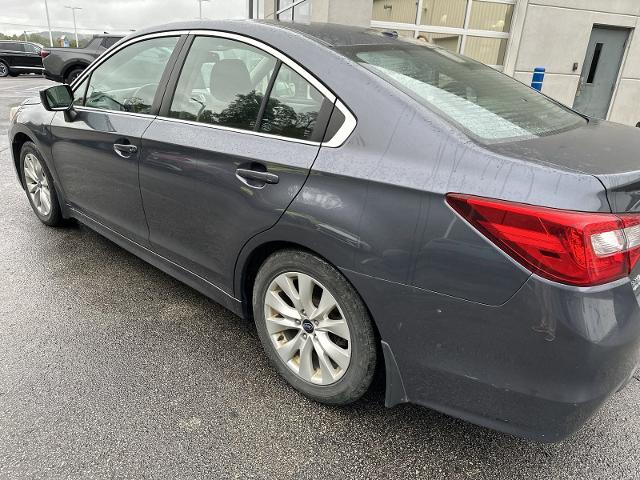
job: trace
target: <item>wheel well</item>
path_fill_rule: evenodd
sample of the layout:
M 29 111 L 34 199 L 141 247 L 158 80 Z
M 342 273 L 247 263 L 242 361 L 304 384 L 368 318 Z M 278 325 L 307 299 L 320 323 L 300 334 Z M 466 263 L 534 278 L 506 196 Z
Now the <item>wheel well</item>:
M 15 167 L 18 173 L 22 185 L 22 175 L 20 175 L 20 153 L 23 145 L 28 141 L 33 141 L 27 134 L 20 132 L 15 135 L 12 144 L 12 148 Z
M 305 250 L 315 254 L 315 253 L 295 243 L 279 241 L 274 241 L 263 244 L 253 250 L 245 263 L 242 273 L 241 282 L 241 292 L 240 292 L 244 317 L 248 319 L 253 319 L 252 296 L 253 285 L 258 271 L 260 267 L 269 256 L 280 250 L 291 248 Z

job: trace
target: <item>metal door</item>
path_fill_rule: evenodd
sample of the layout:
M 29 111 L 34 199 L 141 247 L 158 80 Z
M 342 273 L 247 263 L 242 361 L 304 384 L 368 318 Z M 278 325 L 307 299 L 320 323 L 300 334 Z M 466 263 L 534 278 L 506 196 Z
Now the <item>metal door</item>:
M 579 85 L 573 106 L 575 110 L 591 117 L 600 118 L 606 118 L 624 54 L 625 48 L 629 33 L 627 29 L 612 28 L 600 26 L 594 26 L 592 32 L 582 71 Z
M 148 230 L 141 201 L 138 177 L 138 166 L 140 139 L 143 133 L 153 120 L 152 116 L 80 108 L 76 109 L 76 118 L 70 123 L 61 112 L 56 114 L 51 124 L 52 152 L 56 169 L 61 179 L 67 202 L 74 208 L 120 233 L 143 245 L 148 242 Z

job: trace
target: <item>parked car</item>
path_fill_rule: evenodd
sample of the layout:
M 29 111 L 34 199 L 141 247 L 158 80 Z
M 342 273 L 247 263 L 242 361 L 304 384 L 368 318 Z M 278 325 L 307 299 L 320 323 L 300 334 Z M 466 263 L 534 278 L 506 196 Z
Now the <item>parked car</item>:
M 47 48 L 42 50 L 42 55 L 46 78 L 59 82 L 70 83 L 81 74 L 88 65 L 100 55 L 124 37 L 121 35 L 96 35 L 85 48 Z
M 0 40 L 0 77 L 15 76 L 25 73 L 42 73 L 43 69 L 42 60 L 40 54 L 42 46 L 29 42 L 6 40 Z
M 386 406 L 412 402 L 492 428 L 538 440 L 555 441 L 573 432 L 633 376 L 640 354 L 640 203 L 637 129 L 586 118 L 493 69 L 434 46 L 368 30 L 342 26 L 239 22 L 187 22 L 138 31 L 96 61 L 71 85 L 53 86 L 13 111 L 9 134 L 16 171 L 37 218 L 46 225 L 59 226 L 72 217 L 244 317 L 253 318 L 268 358 L 287 381 L 306 396 L 329 404 L 346 404 L 360 398 L 369 387 L 377 364 L 386 371 Z

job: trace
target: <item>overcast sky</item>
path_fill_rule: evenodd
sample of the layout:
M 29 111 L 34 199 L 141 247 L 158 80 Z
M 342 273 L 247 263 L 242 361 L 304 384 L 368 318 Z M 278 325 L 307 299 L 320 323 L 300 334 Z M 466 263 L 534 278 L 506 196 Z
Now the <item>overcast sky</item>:
M 82 10 L 76 11 L 76 18 L 79 32 L 93 33 L 97 31 L 122 32 L 151 25 L 198 18 L 198 0 L 48 0 L 52 30 L 73 30 L 72 12 L 64 5 L 82 6 Z M 0 32 L 14 34 L 24 30 L 31 31 L 46 30 L 45 0 L 0 0 Z M 214 19 L 247 17 L 247 0 L 210 0 L 202 3 L 203 17 Z

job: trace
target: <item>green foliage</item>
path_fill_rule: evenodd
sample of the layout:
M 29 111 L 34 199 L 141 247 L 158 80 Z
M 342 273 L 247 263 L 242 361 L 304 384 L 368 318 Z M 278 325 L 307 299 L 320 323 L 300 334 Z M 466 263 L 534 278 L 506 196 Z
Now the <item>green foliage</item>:
M 38 33 L 27 33 L 27 41 L 41 45 L 45 47 L 50 47 L 48 34 Z M 53 39 L 54 43 L 54 47 L 60 47 L 59 40 L 63 34 L 69 39 L 70 47 L 75 47 L 75 37 L 73 33 L 59 32 L 54 32 Z M 0 40 L 4 40 L 25 41 L 25 34 L 15 34 L 11 35 L 0 33 Z M 89 43 L 93 36 L 79 35 L 79 40 L 80 48 L 84 48 Z

